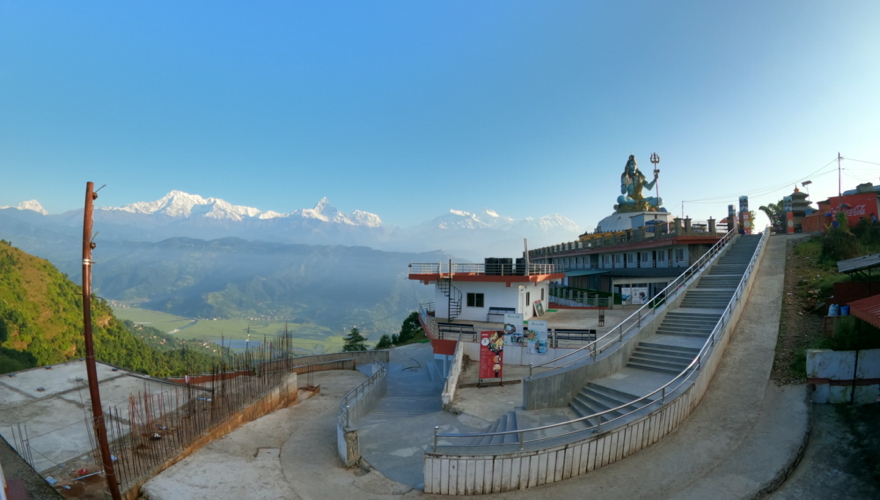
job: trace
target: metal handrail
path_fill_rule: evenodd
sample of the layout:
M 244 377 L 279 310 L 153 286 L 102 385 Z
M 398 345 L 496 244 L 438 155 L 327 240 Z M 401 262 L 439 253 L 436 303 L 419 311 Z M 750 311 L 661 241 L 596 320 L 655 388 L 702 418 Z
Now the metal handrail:
M 549 361 L 534 366 L 530 365 L 530 378 L 533 369 L 546 366 L 584 350 L 589 350 L 588 355 L 594 359 L 610 345 L 616 342 L 622 342 L 622 338 L 635 326 L 641 328 L 642 310 L 650 308 L 652 313 L 656 314 L 656 308 L 660 306 L 660 302 L 669 300 L 673 297 L 668 296 L 668 290 L 675 289 L 685 283 L 700 271 L 710 260 L 714 258 L 736 233 L 731 230 L 692 265 L 662 290 L 631 315 L 603 335 L 592 342 L 576 350 Z M 596 348 L 599 342 L 613 334 L 616 330 L 620 331 L 616 341 L 605 343 L 601 348 Z M 638 318 L 637 322 L 624 330 L 624 325 L 634 317 Z M 574 361 L 551 368 L 552 370 L 559 369 L 583 358 L 578 356 Z
M 439 428 L 435 426 L 434 441 L 434 452 L 438 450 L 438 438 L 474 438 L 479 437 L 502 436 L 510 434 L 517 434 L 520 451 L 525 443 L 541 441 L 547 439 L 557 439 L 563 436 L 580 433 L 591 430 L 598 433 L 603 425 L 602 417 L 608 414 L 631 406 L 636 403 L 649 400 L 645 405 L 611 419 L 605 420 L 605 425 L 617 421 L 651 406 L 660 401 L 661 405 L 665 405 L 667 394 L 672 394 L 688 381 L 693 374 L 700 369 L 704 354 L 709 352 L 714 346 L 718 337 L 739 300 L 742 296 L 743 290 L 750 277 L 761 249 L 766 242 L 770 230 L 765 230 L 739 283 L 730 301 L 703 346 L 688 366 L 674 378 L 656 390 L 646 395 L 617 407 L 593 414 L 563 422 L 533 428 L 489 433 L 453 434 L 439 433 Z M 526 441 L 524 437 L 526 432 L 536 432 L 579 422 L 598 417 L 596 425 L 561 434 Z M 464 447 L 481 446 L 501 446 L 513 444 L 504 442 L 496 444 L 464 445 L 443 445 Z M 680 379 L 680 381 L 671 391 L 667 389 Z M 652 400 L 649 399 L 659 393 L 661 398 Z
M 374 359 L 373 363 L 380 366 L 379 370 L 376 370 L 372 375 L 357 386 L 345 394 L 340 401 L 337 416 L 337 423 L 344 428 L 351 426 L 350 415 L 350 403 L 356 402 L 360 399 L 378 382 L 387 375 L 387 368 L 385 364 L 378 360 Z

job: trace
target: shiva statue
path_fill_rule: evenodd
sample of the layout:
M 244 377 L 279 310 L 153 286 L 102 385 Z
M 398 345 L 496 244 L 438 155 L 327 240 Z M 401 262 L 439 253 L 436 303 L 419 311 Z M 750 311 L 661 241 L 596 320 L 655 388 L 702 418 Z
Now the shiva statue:
M 662 199 L 655 197 L 643 197 L 642 192 L 644 187 L 650 192 L 654 187 L 658 179 L 658 170 L 654 171 L 654 178 L 651 182 L 646 182 L 646 177 L 639 171 L 637 162 L 634 157 L 634 155 L 630 155 L 621 178 L 621 194 L 618 198 L 618 205 L 614 208 L 619 212 L 632 212 L 657 211 L 662 204 Z

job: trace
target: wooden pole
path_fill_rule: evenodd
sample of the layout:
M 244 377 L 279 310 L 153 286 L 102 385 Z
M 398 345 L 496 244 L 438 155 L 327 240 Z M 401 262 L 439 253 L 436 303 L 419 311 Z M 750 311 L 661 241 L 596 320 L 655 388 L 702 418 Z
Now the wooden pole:
M 86 355 L 86 364 L 95 433 L 100 447 L 105 475 L 110 493 L 114 500 L 121 500 L 120 492 L 115 473 L 108 442 L 98 383 L 92 333 L 90 296 L 91 272 L 91 253 L 95 245 L 91 240 L 92 230 L 92 222 L 93 202 L 97 197 L 97 193 L 93 192 L 94 186 L 93 182 L 87 182 L 84 212 L 83 241 L 83 258 L 82 262 L 84 339 Z

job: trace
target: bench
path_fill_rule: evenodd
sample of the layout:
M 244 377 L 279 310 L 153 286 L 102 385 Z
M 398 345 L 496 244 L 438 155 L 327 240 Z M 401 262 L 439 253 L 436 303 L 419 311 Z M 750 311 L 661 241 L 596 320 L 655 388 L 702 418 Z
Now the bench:
M 515 314 L 515 308 L 503 307 L 490 307 L 487 316 L 487 322 L 504 322 L 504 315 L 508 313 Z M 498 318 L 493 321 L 493 317 Z

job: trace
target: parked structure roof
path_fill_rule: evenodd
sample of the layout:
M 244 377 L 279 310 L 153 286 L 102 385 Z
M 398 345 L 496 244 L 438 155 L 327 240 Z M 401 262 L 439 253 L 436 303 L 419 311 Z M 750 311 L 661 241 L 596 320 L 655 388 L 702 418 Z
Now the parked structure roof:
M 844 273 L 849 273 L 864 270 L 875 267 L 880 266 L 880 253 L 850 259 L 837 261 L 838 271 Z
M 850 303 L 850 314 L 878 328 L 880 328 L 880 294 L 858 300 Z

